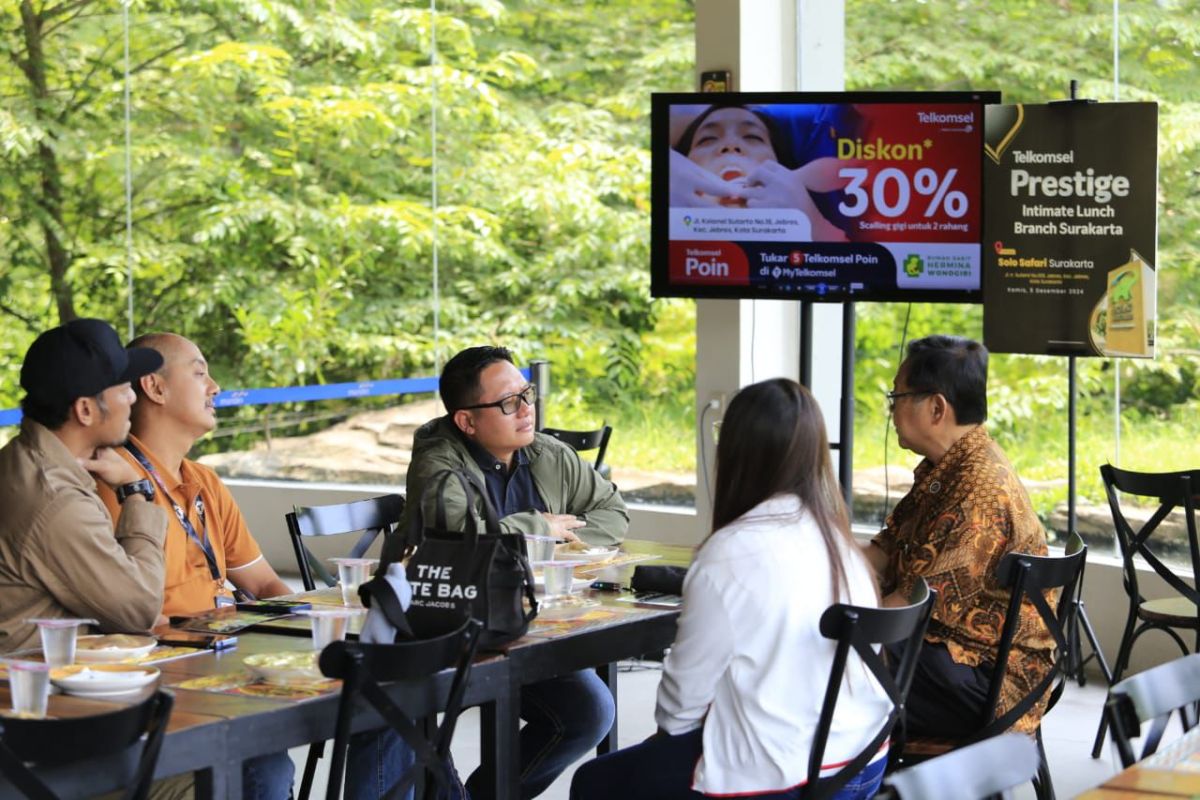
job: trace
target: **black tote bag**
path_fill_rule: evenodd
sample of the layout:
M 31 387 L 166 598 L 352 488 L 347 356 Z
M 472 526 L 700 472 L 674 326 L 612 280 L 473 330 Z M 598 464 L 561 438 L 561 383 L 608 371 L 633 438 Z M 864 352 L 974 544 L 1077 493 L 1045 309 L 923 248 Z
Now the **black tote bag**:
M 425 491 L 426 499 L 433 491 L 436 507 L 433 523 L 428 525 L 424 518 L 424 501 L 417 507 L 409 535 L 418 544 L 405 572 L 414 594 L 406 616 L 415 636 L 423 638 L 450 632 L 461 626 L 464 614 L 478 620 L 483 624 L 480 647 L 493 647 L 521 637 L 538 611 L 532 572 L 527 558 L 523 535 L 502 533 L 497 513 L 484 489 L 470 473 L 460 469 L 445 471 L 433 477 Z M 466 530 L 448 530 L 444 493 L 450 481 L 457 481 L 463 489 L 467 503 L 464 525 Z M 484 530 L 480 532 L 474 512 L 475 507 L 482 511 Z

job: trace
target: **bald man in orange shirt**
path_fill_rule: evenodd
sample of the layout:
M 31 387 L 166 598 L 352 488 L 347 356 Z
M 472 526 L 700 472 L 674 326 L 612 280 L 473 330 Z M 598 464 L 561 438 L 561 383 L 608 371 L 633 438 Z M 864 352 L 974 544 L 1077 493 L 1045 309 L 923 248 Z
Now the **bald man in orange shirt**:
M 140 379 L 135 386 L 140 401 L 132 417 L 131 435 L 122 455 L 156 484 L 155 502 L 167 509 L 170 520 L 166 542 L 166 572 L 163 614 L 167 616 L 196 613 L 214 608 L 220 598 L 233 598 L 226 581 L 253 598 L 264 598 L 291 592 L 263 556 L 230 492 L 213 470 L 185 458 L 196 441 L 216 427 L 214 399 L 219 389 L 198 346 L 179 335 L 160 333 L 136 338 L 137 346 L 152 348 L 164 356 L 163 368 Z M 113 493 L 100 486 L 100 494 L 115 519 L 121 510 Z
M 195 442 L 217 426 L 213 400 L 219 390 L 197 345 L 175 334 L 157 333 L 135 338 L 136 346 L 154 349 L 163 355 L 162 368 L 133 382 L 138 398 L 128 441 L 118 452 L 156 486 L 154 502 L 167 510 L 169 520 L 165 543 L 166 576 L 162 614 L 168 616 L 203 612 L 226 600 L 232 602 L 233 594 L 226 583 L 257 599 L 291 592 L 264 558 L 230 492 L 211 469 L 185 458 Z M 243 765 L 243 796 L 257 800 L 288 800 L 295 769 L 286 751 L 248 759 Z M 111 489 L 98 483 L 97 489 L 115 523 L 122 509 Z

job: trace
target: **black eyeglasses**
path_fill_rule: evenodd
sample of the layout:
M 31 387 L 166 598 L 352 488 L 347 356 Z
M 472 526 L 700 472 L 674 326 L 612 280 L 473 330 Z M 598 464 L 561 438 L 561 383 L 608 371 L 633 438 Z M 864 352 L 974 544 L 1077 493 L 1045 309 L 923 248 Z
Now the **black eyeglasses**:
M 928 396 L 933 392 L 914 390 L 910 391 L 897 392 L 895 391 L 887 392 L 885 396 L 887 401 L 889 415 L 894 412 L 896 401 L 901 398 L 906 397 Z
M 494 407 L 499 408 L 502 414 L 511 415 L 517 412 L 522 402 L 526 405 L 533 406 L 537 399 L 537 390 L 535 385 L 530 384 L 521 392 L 503 397 L 497 401 L 462 407 L 458 410 L 474 410 Z

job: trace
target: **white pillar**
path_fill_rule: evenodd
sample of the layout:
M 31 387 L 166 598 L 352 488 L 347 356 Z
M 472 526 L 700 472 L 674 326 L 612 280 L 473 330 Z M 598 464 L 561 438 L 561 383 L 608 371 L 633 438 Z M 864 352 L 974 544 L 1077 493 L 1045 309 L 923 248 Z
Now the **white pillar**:
M 844 85 L 844 0 L 696 0 L 696 86 L 701 71 L 728 70 L 732 75 L 732 88 L 737 91 L 840 90 Z M 708 422 L 720 417 L 725 408 L 703 414 L 708 402 L 716 397 L 725 401 L 741 386 L 773 377 L 799 378 L 799 303 L 794 301 L 768 301 L 697 300 L 696 321 L 696 418 Z M 814 320 L 814 389 L 825 413 L 832 440 L 837 438 L 841 334 L 841 305 L 818 305 Z M 712 506 L 708 492 L 715 452 L 708 424 L 697 426 L 697 541 L 709 529 Z

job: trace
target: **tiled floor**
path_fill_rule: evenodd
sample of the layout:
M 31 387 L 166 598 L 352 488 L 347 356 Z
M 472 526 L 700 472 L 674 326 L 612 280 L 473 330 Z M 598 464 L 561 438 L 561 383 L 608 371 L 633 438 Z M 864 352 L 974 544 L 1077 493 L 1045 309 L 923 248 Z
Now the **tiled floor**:
M 1106 749 L 1102 759 L 1092 760 L 1090 751 L 1105 694 L 1104 689 L 1091 682 L 1084 688 L 1071 684 L 1058 704 L 1044 719 L 1043 734 L 1056 792 L 1058 798 L 1069 798 L 1100 783 L 1117 770 L 1114 756 Z M 630 664 L 630 670 L 621 672 L 619 686 L 620 745 L 625 746 L 639 742 L 654 731 L 653 711 L 660 672 L 654 667 L 645 668 Z M 457 765 L 465 777 L 479 762 L 478 713 L 472 709 L 462 716 L 455 739 L 454 754 Z M 568 770 L 542 797 L 548 800 L 567 800 L 572 770 Z M 302 768 L 307 749 L 292 750 L 298 771 Z M 1035 797 L 1031 786 L 1023 788 L 1015 795 L 1022 800 Z M 325 783 L 323 774 L 319 774 L 314 794 L 322 794 Z M 1177 735 L 1173 728 L 1167 736 Z

